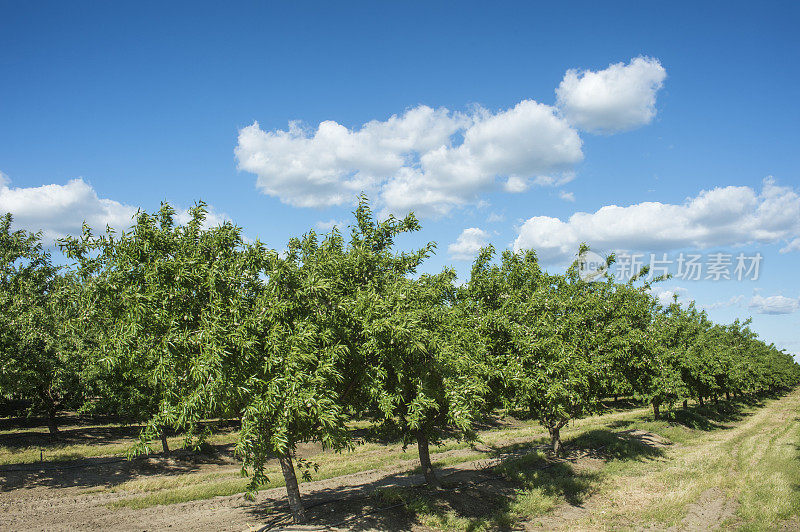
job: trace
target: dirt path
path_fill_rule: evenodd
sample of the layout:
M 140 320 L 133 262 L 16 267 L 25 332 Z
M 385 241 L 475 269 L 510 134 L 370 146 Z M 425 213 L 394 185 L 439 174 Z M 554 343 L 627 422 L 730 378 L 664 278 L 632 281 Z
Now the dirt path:
M 109 508 L 109 503 L 142 495 L 126 491 L 94 492 L 86 486 L 109 484 L 116 478 L 133 479 L 146 474 L 148 469 L 159 468 L 161 477 L 171 474 L 238 471 L 239 465 L 230 461 L 201 464 L 185 464 L 170 460 L 166 467 L 162 460 L 153 459 L 136 462 L 123 462 L 105 459 L 84 460 L 89 467 L 46 468 L 40 471 L 16 470 L 12 467 L 4 476 L 0 493 L 0 530 L 163 530 L 242 530 L 257 528 L 274 517 L 274 507 L 285 505 L 285 490 L 281 487 L 261 491 L 254 502 L 245 501 L 241 494 L 141 509 Z M 313 505 L 326 500 L 362 497 L 380 488 L 413 486 L 424 484 L 424 476 L 407 474 L 419 464 L 410 452 L 409 459 L 390 468 L 374 469 L 353 474 L 300 484 L 306 505 Z M 480 471 L 492 467 L 505 458 L 525 451 L 470 461 L 441 469 L 440 473 L 445 476 L 467 471 Z M 434 461 L 449 459 L 474 453 L 473 449 L 457 449 L 431 455 Z M 524 438 L 512 438 L 508 443 L 525 443 L 544 436 L 538 433 Z
M 796 438 L 800 424 L 800 390 L 759 410 L 727 429 L 706 432 L 686 445 L 673 445 L 653 433 L 635 429 L 617 432 L 666 453 L 666 460 L 633 462 L 629 470 L 613 473 L 596 494 L 579 505 L 563 504 L 545 515 L 524 524 L 529 530 L 593 530 L 636 529 L 681 531 L 718 528 L 739 520 L 739 511 L 752 500 L 752 494 L 743 489 L 777 452 L 796 452 Z M 137 492 L 104 490 L 128 479 L 155 479 L 188 473 L 231 473 L 240 465 L 223 457 L 211 463 L 168 462 L 156 460 L 103 464 L 101 458 L 89 470 L 72 469 L 0 473 L 0 530 L 219 530 L 278 529 L 288 525 L 283 487 L 260 491 L 255 502 L 246 502 L 240 494 L 141 509 L 109 508 L 109 503 L 143 495 Z M 301 490 L 316 519 L 328 511 L 337 513 L 315 522 L 337 523 L 337 515 L 342 517 L 341 529 L 423 529 L 401 511 L 382 520 L 369 517 L 371 513 L 386 506 L 377 497 L 366 497 L 380 488 L 405 487 L 423 484 L 423 476 L 408 473 L 418 464 L 409 451 L 409 460 L 388 467 L 301 484 Z M 440 471 L 473 490 L 469 505 L 481 505 L 481 497 L 514 492 L 515 486 L 491 479 L 487 470 L 514 453 L 489 458 L 466 461 Z M 604 469 L 604 461 L 591 455 L 571 462 L 576 469 L 587 468 L 597 471 Z M 544 435 L 533 431 L 527 437 L 512 436 L 492 446 L 530 443 Z M 433 455 L 434 461 L 467 457 L 476 450 L 459 449 Z M 791 520 L 775 524 L 790 529 Z M 332 500 L 355 502 L 321 505 Z M 731 474 L 741 476 L 740 481 L 730 481 Z M 367 516 L 345 521 L 347 516 Z M 605 423 L 617 418 L 613 413 Z

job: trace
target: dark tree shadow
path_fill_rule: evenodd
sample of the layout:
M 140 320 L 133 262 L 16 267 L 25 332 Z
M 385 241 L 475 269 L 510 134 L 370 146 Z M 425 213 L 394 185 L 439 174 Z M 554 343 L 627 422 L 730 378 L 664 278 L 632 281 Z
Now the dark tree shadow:
M 159 454 L 153 454 L 129 460 L 123 457 L 94 457 L 71 460 L 0 466 L 0 491 L 9 491 L 14 489 L 39 487 L 58 488 L 78 487 L 83 488 L 112 487 L 132 479 L 158 475 L 181 475 L 197 471 L 205 464 L 228 465 L 234 462 L 227 449 L 217 449 L 207 446 L 200 452 L 178 449 L 167 458 Z

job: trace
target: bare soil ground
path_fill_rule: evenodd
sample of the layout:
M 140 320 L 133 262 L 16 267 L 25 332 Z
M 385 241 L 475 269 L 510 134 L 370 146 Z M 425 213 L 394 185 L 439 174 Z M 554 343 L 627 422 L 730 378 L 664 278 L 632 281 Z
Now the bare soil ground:
M 654 475 L 678 447 L 703 457 L 691 444 L 675 445 L 662 435 L 629 425 L 630 414 L 611 414 L 602 430 L 595 424 L 575 436 L 567 458 L 542 460 L 531 467 L 556 471 L 551 484 L 539 484 L 544 489 L 561 495 L 557 505 L 540 515 L 505 524 L 490 517 L 511 514 L 511 505 L 522 486 L 518 480 L 497 473 L 502 465 L 541 449 L 542 431 L 509 423 L 499 425 L 500 429 L 519 429 L 488 445 L 453 449 L 432 455 L 433 460 L 447 465 L 438 469 L 447 489 L 433 492 L 422 486 L 425 479 L 414 471 L 418 463 L 411 448 L 405 460 L 350 474 L 300 484 L 312 526 L 292 526 L 282 486 L 261 491 L 251 503 L 238 494 L 134 509 L 113 504 L 142 495 L 135 491 L 113 489 L 130 481 L 170 481 L 191 474 L 233 475 L 240 467 L 227 445 L 217 445 L 217 452 L 205 455 L 179 454 L 171 458 L 156 456 L 129 461 L 111 455 L 65 461 L 0 466 L 0 530 L 179 530 L 403 530 L 464 529 L 463 522 L 473 523 L 465 528 L 507 528 L 533 530 L 709 530 L 738 522 L 741 503 L 731 490 L 712 485 L 687 502 L 676 525 L 668 526 L 638 521 L 633 508 L 654 503 L 653 483 L 640 490 L 635 486 L 602 480 L 609 460 L 630 460 L 644 465 L 647 475 Z M 65 438 L 82 443 L 82 433 L 112 446 L 130 441 L 132 434 L 108 429 L 74 427 L 63 432 Z M 723 438 L 709 436 L 709 445 L 719 445 L 721 439 L 730 444 L 749 424 L 765 422 L 744 416 Z M 30 444 L 22 434 L 0 434 L 5 448 Z M 578 488 L 554 484 L 575 479 L 599 478 Z M 302 457 L 313 457 L 322 451 L 310 444 L 299 450 Z M 797 518 L 780 521 L 779 529 L 798 530 Z M 611 447 L 616 440 L 626 442 L 627 455 Z M 788 422 L 786 405 L 777 411 L 781 422 Z M 791 394 L 792 408 L 800 404 L 798 392 Z M 434 515 L 436 520 L 421 519 L 420 500 L 426 515 Z M 625 504 L 609 503 L 621 492 Z M 378 448 L 368 451 L 379 456 L 385 451 Z M 735 448 L 726 452 L 750 452 Z M 606 520 L 606 512 L 616 516 Z M 448 523 L 449 516 L 458 518 Z

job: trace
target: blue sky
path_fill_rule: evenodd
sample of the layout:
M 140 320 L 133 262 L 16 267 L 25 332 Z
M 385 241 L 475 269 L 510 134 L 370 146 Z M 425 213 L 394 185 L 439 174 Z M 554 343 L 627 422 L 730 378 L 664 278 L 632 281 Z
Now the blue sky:
M 798 6 L 788 3 L 614 3 L 452 3 L 80 2 L 0 2 L 0 210 L 12 210 L 20 226 L 45 232 L 51 239 L 76 231 L 81 222 L 123 224 L 137 206 L 153 211 L 164 199 L 184 209 L 200 198 L 211 204 L 215 219 L 229 218 L 273 247 L 281 248 L 289 237 L 348 219 L 357 190 L 366 190 L 380 212 L 418 211 L 424 231 L 402 241 L 409 246 L 434 239 L 440 248 L 425 268 L 432 272 L 453 264 L 463 278 L 470 268 L 468 258 L 478 244 L 491 243 L 500 249 L 534 247 L 553 269 L 569 259 L 573 243 L 585 239 L 600 253 L 619 250 L 677 258 L 681 254 L 762 254 L 758 281 L 669 280 L 660 288 L 707 307 L 716 321 L 753 316 L 754 328 L 767 340 L 800 353 L 800 164 L 796 153 L 800 138 Z

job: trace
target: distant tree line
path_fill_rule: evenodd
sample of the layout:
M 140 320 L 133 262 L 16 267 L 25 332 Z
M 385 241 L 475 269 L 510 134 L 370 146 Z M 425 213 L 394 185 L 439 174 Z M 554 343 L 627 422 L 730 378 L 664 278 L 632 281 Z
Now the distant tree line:
M 0 397 L 27 405 L 29 414 L 46 416 L 51 432 L 57 433 L 57 412 L 69 409 L 145 425 L 136 452 L 145 453 L 159 440 L 168 454 L 167 434 L 183 434 L 188 446 L 198 445 L 208 435 L 209 419 L 238 419 L 242 423 L 236 450 L 251 477 L 250 494 L 264 484 L 267 460 L 279 459 L 295 521 L 306 520 L 294 470 L 298 464 L 307 476 L 310 463 L 294 458 L 298 443 L 312 441 L 338 451 L 352 446 L 348 422 L 363 418 L 401 435 L 404 444 L 416 444 L 427 483 L 438 485 L 428 448 L 449 434 L 472 439 L 476 422 L 499 408 L 535 419 L 549 431 L 553 453 L 561 452 L 560 430 L 571 420 L 599 411 L 601 398 L 630 393 L 652 405 L 656 418 L 678 402 L 786 390 L 800 382 L 800 368 L 788 354 L 757 338 L 744 321 L 719 326 L 693 305 L 662 304 L 652 295 L 646 269 L 623 284 L 607 273 L 590 283 L 581 277 L 577 260 L 561 275 L 543 270 L 533 251 L 496 255 L 491 246 L 479 252 L 466 283 L 458 284 L 452 268 L 431 276 L 416 271 L 435 248 L 434 243 L 412 252 L 396 251 L 397 236 L 421 229 L 414 215 L 378 221 L 362 196 L 347 236 L 335 228 L 323 236 L 311 231 L 278 251 L 244 239 L 240 228 L 228 223 L 206 229 L 204 204 L 193 207 L 189 223 L 178 224 L 175 210 L 165 203 L 157 213 L 139 212 L 130 231 L 96 234 L 85 225 L 81 236 L 63 239 L 58 244 L 72 263 L 68 268 L 54 265 L 38 234 L 11 230 L 11 214 L 0 217 Z

